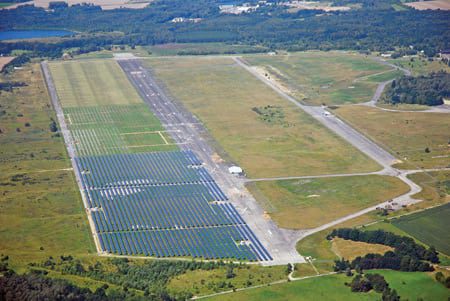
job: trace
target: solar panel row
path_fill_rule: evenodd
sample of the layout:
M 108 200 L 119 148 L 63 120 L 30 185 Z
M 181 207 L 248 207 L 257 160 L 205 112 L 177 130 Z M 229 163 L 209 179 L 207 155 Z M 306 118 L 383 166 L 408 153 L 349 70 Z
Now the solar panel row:
M 161 257 L 182 256 L 199 257 L 207 259 L 216 259 L 221 258 L 245 260 L 272 260 L 270 256 L 223 193 L 195 155 L 190 151 L 174 151 L 134 154 L 124 154 L 82 157 L 76 158 L 84 185 L 93 220 L 102 249 L 107 252 L 128 255 L 156 256 Z

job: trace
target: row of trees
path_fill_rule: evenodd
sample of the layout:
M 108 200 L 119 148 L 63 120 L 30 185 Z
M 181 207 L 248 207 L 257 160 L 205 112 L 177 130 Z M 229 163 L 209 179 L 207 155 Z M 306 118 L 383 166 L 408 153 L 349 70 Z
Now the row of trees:
M 410 76 L 405 76 L 393 81 L 391 85 L 387 89 L 384 96 L 384 102 L 395 104 L 402 103 L 427 105 L 431 106 L 444 104 L 443 103 L 444 98 L 450 98 L 450 74 L 443 71 L 438 72 L 416 77 Z
M 410 10 L 398 12 L 387 8 L 361 9 L 344 12 L 332 12 L 325 14 L 321 11 L 300 11 L 296 13 L 288 13 L 276 5 L 254 13 L 233 16 L 220 14 L 218 7 L 218 1 L 210 0 L 186 1 L 182 0 L 160 0 L 154 2 L 147 8 L 139 10 L 122 9 L 103 11 L 98 7 L 90 5 L 77 5 L 69 7 L 62 5 L 56 5 L 53 11 L 27 6 L 12 10 L 3 11 L 0 21 L 0 29 L 32 28 L 37 24 L 42 28 L 65 28 L 92 33 L 112 33 L 109 37 L 105 36 L 92 38 L 73 39 L 74 46 L 66 41 L 59 43 L 33 43 L 29 45 L 22 42 L 15 43 L 15 49 L 29 49 L 44 56 L 56 56 L 61 54 L 61 48 L 79 47 L 89 49 L 103 47 L 108 44 L 149 45 L 176 42 L 184 43 L 191 42 L 219 42 L 242 43 L 252 45 L 262 45 L 272 49 L 304 50 L 313 49 L 329 50 L 334 49 L 345 49 L 381 51 L 394 51 L 397 47 L 406 48 L 412 45 L 418 50 L 424 50 L 427 55 L 432 56 L 442 49 L 450 48 L 449 13 L 445 11 L 422 11 Z M 173 23 L 169 21 L 176 17 L 203 18 L 200 23 Z M 13 45 L 3 45 L 8 43 L 0 43 L 0 52 L 4 53 Z M 121 31 L 125 35 L 112 35 L 117 31 Z M 372 7 L 369 2 L 366 7 Z
M 235 277 L 234 269 L 240 266 L 232 263 L 226 263 L 221 261 L 215 262 L 187 261 L 147 261 L 141 264 L 129 260 L 125 258 L 115 258 L 110 260 L 105 264 L 98 261 L 94 265 L 85 266 L 77 259 L 70 256 L 62 256 L 57 259 L 51 257 L 42 263 L 38 264 L 33 264 L 34 268 L 43 268 L 52 270 L 56 270 L 64 274 L 76 275 L 90 278 L 115 284 L 122 287 L 125 292 L 134 289 L 145 291 L 145 296 L 157 300 L 184 300 L 193 296 L 190 292 L 180 292 L 176 295 L 170 294 L 165 290 L 167 283 L 172 277 L 185 273 L 187 271 L 200 270 L 210 270 L 222 267 L 226 267 L 226 272 L 224 272 L 224 278 L 229 279 Z
M 351 262 L 344 259 L 335 262 L 335 271 L 344 271 L 349 268 L 354 269 L 380 269 L 384 268 L 389 269 L 405 271 L 432 271 L 434 270 L 430 263 L 439 263 L 438 253 L 434 247 L 427 248 L 416 243 L 412 238 L 404 236 L 396 235 L 392 233 L 381 230 L 371 231 L 362 231 L 358 229 L 346 228 L 334 229 L 328 236 L 328 240 L 334 237 L 339 237 L 345 239 L 369 243 L 386 245 L 394 248 L 394 251 L 387 251 L 384 255 L 376 254 L 368 254 L 362 257 L 360 256 L 356 258 Z

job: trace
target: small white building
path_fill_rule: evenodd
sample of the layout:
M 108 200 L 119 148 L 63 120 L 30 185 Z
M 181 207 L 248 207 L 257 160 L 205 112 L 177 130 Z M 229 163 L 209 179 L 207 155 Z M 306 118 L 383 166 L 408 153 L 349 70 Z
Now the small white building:
M 243 171 L 241 167 L 237 166 L 232 166 L 228 168 L 229 173 L 232 174 L 240 175 L 243 174 Z

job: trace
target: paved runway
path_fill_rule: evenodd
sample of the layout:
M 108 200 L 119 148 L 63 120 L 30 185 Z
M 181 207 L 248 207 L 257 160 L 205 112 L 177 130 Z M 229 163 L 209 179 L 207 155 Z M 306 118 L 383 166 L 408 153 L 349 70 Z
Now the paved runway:
M 279 229 L 274 222 L 265 218 L 263 209 L 250 193 L 245 188 L 243 179 L 229 174 L 227 164 L 213 160 L 216 153 L 207 142 L 210 138 L 201 122 L 181 105 L 168 96 L 160 83 L 156 81 L 151 71 L 143 66 L 139 59 L 117 59 L 118 63 L 124 71 L 141 96 L 169 132 L 177 144 L 183 149 L 189 149 L 195 152 L 204 163 L 206 168 L 229 198 L 246 222 L 275 260 L 262 264 L 269 265 L 275 265 L 305 262 L 303 257 L 298 254 L 295 248 L 296 242 L 304 232 Z

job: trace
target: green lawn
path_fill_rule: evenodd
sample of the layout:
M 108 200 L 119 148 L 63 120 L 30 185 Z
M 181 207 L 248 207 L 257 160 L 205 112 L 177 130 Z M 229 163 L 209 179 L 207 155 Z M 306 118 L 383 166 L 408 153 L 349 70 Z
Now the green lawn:
M 448 300 L 450 297 L 450 290 L 443 285 L 434 280 L 434 278 L 429 273 L 415 272 L 403 272 L 387 270 L 377 270 L 372 272 L 383 275 L 391 288 L 396 289 L 402 300 L 422 300 L 427 301 Z
M 59 97 L 62 104 L 63 108 L 100 105 L 134 104 L 139 103 L 143 103 L 137 92 L 128 80 L 122 70 L 114 60 L 102 59 L 104 60 L 87 60 L 49 63 L 49 65 L 57 91 Z
M 262 55 L 249 56 L 244 59 L 252 65 L 262 67 L 266 73 L 287 87 L 291 94 L 298 99 L 310 104 L 319 105 L 323 103 L 330 104 L 356 103 L 369 101 L 376 88 L 377 82 L 388 80 L 399 75 L 399 72 L 387 72 L 392 68 L 380 64 L 366 56 L 354 53 L 344 52 L 303 52 L 272 56 Z
M 446 255 L 450 255 L 450 232 L 448 231 L 450 227 L 450 203 L 445 205 L 402 217 L 393 221 L 394 225 L 428 245 L 435 246 L 437 250 L 446 254 Z
M 388 200 L 407 192 L 409 188 L 406 184 L 394 177 L 371 175 L 370 176 L 338 177 L 315 179 L 307 179 L 257 182 L 251 185 L 247 186 L 256 197 L 263 195 L 262 203 L 265 209 L 280 227 L 300 229 L 313 228 L 349 214 Z
M 229 58 L 205 57 L 178 57 L 170 58 L 146 59 L 146 63 L 150 66 L 172 95 L 202 120 L 219 146 L 217 150 L 224 149 L 226 153 L 221 153 L 224 158 L 242 165 L 249 177 L 266 177 L 306 175 L 378 170 L 377 164 L 322 126 L 311 117 L 292 104 L 285 100 Z M 268 106 L 272 106 L 283 113 L 275 122 L 263 119 L 257 111 Z

